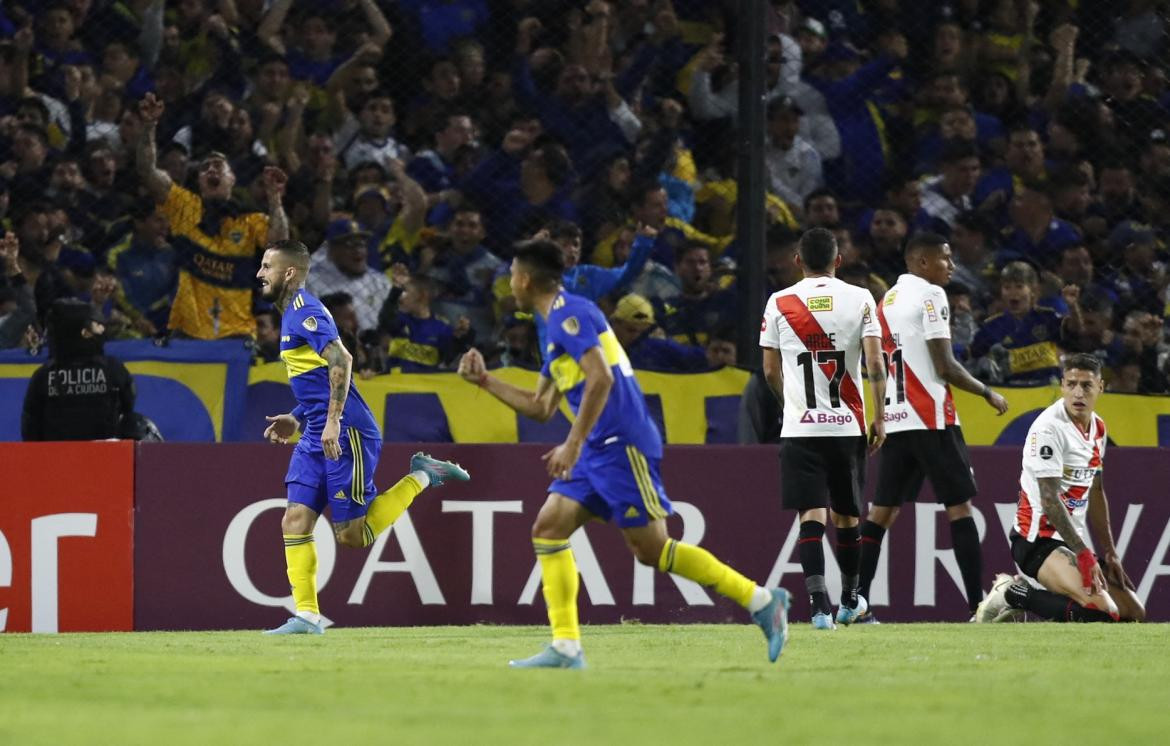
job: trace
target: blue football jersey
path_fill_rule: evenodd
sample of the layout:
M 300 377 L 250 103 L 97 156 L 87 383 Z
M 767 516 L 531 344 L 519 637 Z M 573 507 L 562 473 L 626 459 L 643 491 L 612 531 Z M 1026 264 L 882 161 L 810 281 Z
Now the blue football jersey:
M 635 446 L 647 457 L 660 458 L 662 454 L 662 438 L 648 412 L 643 395 L 627 356 L 600 309 L 591 301 L 562 291 L 554 301 L 547 320 L 547 340 L 542 374 L 551 379 L 567 400 L 574 414 L 578 412 L 584 389 L 585 375 L 578 362 L 593 347 L 600 348 L 606 362 L 611 367 L 614 381 L 604 408 L 586 442 L 587 446 L 597 448 L 618 443 Z
M 302 427 L 303 437 L 318 441 L 328 413 L 330 389 L 327 361 L 321 356 L 322 351 L 333 341 L 340 338 L 333 318 L 316 297 L 301 288 L 284 311 L 281 324 L 280 356 L 286 366 L 292 391 L 299 406 L 304 412 Z M 354 385 L 352 378 L 341 420 L 341 429 L 354 428 L 364 436 L 381 439 L 381 433 L 371 412 Z

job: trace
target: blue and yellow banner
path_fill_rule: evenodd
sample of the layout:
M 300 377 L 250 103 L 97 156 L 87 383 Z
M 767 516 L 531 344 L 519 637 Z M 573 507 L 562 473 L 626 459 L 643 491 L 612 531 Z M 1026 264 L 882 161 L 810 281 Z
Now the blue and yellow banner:
M 241 434 L 251 355 L 241 341 L 198 341 L 176 340 L 163 347 L 148 340 L 108 342 L 105 346 L 106 354 L 123 362 L 134 377 L 137 395 L 136 410 L 154 421 L 165 439 L 176 441 L 233 441 L 242 439 Z M 46 351 L 34 356 L 23 350 L 0 351 L 0 440 L 20 440 L 20 417 L 29 378 L 38 367 L 47 361 Z
M 135 377 L 138 391 L 138 410 L 156 422 L 167 441 L 253 441 L 261 439 L 267 415 L 290 411 L 294 404 L 283 363 L 249 367 L 249 353 L 240 342 L 175 341 L 163 348 L 146 341 L 107 343 L 107 353 L 122 360 Z M 355 383 L 383 429 L 386 442 L 439 442 L 484 443 L 551 442 L 563 439 L 571 424 L 566 406 L 549 423 L 539 423 L 520 416 L 477 387 L 464 382 L 453 373 L 392 373 Z M 676 374 L 636 371 L 650 409 L 669 444 L 735 443 L 741 394 L 750 374 L 731 368 L 702 374 Z M 1058 387 L 1000 388 L 1012 408 L 1001 418 L 979 397 L 956 391 L 955 400 L 967 442 L 972 445 L 1020 445 L 1033 418 L 1060 396 Z M 1098 401 L 1097 411 L 1107 422 L 1110 440 L 1118 446 L 1170 446 L 1170 398 L 1105 393 Z M 28 378 L 46 356 L 34 358 L 22 351 L 0 351 L 0 440 L 19 440 L 20 413 Z M 499 369 L 493 373 L 516 386 L 535 387 L 537 373 L 519 369 Z

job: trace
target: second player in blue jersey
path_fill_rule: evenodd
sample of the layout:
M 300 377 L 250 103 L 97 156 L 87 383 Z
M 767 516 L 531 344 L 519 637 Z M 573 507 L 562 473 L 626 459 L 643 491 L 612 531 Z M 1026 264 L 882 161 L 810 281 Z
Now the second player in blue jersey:
M 517 412 L 544 421 L 553 416 L 563 396 L 576 416 L 566 441 L 543 456 L 553 483 L 532 528 L 532 545 L 540 563 L 544 594 L 553 636 L 552 644 L 532 657 L 510 662 L 516 668 L 580 668 L 584 666 L 577 609 L 578 573 L 569 540 L 574 531 L 595 517 L 616 522 L 638 561 L 697 582 L 741 604 L 765 633 L 770 660 L 777 660 L 787 636 L 788 592 L 762 588 L 702 548 L 668 538 L 664 520 L 672 511 L 658 474 L 662 452 L 661 435 L 648 415 L 642 392 L 626 355 L 600 310 L 591 301 L 566 293 L 561 283 L 565 265 L 561 249 L 550 241 L 534 240 L 517 245 L 511 270 L 511 288 L 520 310 L 534 312 L 546 321 L 548 332 L 544 366 L 535 391 L 515 387 L 488 373 L 482 355 L 473 349 L 461 360 L 459 372 L 464 379 L 477 384 Z

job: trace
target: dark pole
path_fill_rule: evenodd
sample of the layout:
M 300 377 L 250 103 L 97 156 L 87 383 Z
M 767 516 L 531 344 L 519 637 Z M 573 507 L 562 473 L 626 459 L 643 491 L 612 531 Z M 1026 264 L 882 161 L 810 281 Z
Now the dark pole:
M 739 258 L 737 278 L 738 298 L 737 340 L 739 365 L 755 369 L 761 364 L 761 353 L 758 345 L 759 327 L 765 290 L 764 282 L 766 213 L 765 208 L 766 187 L 764 154 L 765 132 L 765 45 L 766 37 L 765 0 L 737 0 L 737 27 L 735 37 L 739 70 L 738 89 L 738 113 L 736 129 L 738 198 L 736 207 L 737 239 Z

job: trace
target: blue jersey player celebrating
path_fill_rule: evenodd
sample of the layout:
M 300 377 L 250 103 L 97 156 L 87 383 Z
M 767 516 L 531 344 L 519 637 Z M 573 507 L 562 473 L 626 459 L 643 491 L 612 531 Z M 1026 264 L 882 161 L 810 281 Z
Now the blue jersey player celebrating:
M 304 290 L 311 255 L 303 243 L 283 239 L 267 246 L 258 275 L 262 296 L 283 311 L 280 349 L 297 405 L 291 413 L 269 417 L 265 435 L 270 441 L 285 443 L 301 428 L 302 435 L 294 450 L 286 477 L 288 504 L 282 522 L 288 576 L 297 614 L 268 634 L 322 634 L 316 589 L 317 558 L 312 529 L 328 504 L 337 541 L 345 546 L 366 547 L 400 516 L 423 489 L 450 479 L 465 481 L 470 477 L 460 466 L 418 453 L 410 461 L 411 473 L 380 495 L 372 482 L 382 444 L 379 427 L 351 380 L 351 355 L 341 343 L 334 320 L 318 299 Z
M 514 667 L 582 668 L 584 664 L 577 613 L 578 573 L 569 540 L 573 532 L 594 517 L 616 522 L 638 561 L 705 585 L 745 607 L 767 636 L 769 660 L 777 660 L 787 636 L 788 592 L 762 588 L 700 547 L 669 539 L 664 519 L 673 512 L 660 480 L 661 437 L 646 408 L 643 396 L 625 353 L 599 308 L 593 302 L 565 292 L 561 284 L 565 267 L 561 248 L 549 241 L 535 240 L 517 244 L 511 271 L 511 288 L 520 310 L 538 313 L 547 323 L 548 335 L 544 366 L 535 392 L 515 387 L 487 373 L 482 355 L 474 349 L 462 358 L 458 373 L 521 414 L 546 422 L 556 412 L 560 398 L 565 396 L 576 417 L 566 441 L 543 456 L 553 483 L 532 528 L 532 543 L 541 567 L 543 589 L 554 642 L 533 657 L 509 663 Z

